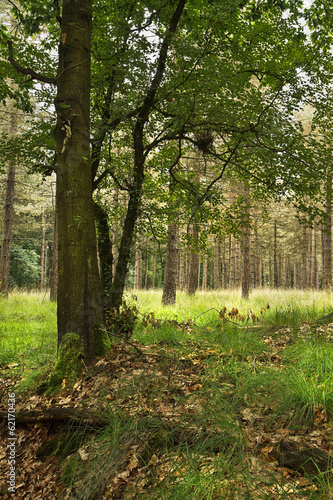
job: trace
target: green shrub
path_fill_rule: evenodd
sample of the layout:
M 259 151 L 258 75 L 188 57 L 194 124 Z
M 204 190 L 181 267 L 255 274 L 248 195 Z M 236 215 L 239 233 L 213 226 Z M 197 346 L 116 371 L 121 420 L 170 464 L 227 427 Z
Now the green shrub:
M 18 288 L 32 289 L 38 286 L 40 275 L 39 257 L 35 250 L 23 248 L 19 246 L 13 246 L 11 250 L 10 273 L 9 283 L 11 288 L 17 287 Z

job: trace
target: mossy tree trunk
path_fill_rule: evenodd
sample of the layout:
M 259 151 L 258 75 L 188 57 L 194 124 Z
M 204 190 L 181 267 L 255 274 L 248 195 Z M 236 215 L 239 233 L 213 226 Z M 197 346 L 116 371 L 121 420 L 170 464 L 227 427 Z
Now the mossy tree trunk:
M 59 63 L 57 81 L 57 95 L 55 101 L 57 120 L 55 132 L 57 155 L 57 197 L 59 250 L 58 301 L 58 345 L 67 332 L 78 333 L 83 341 L 86 360 L 91 363 L 95 357 L 97 341 L 99 354 L 103 354 L 100 339 L 96 339 L 99 325 L 105 326 L 101 288 L 97 261 L 96 236 L 92 195 L 92 177 L 90 155 L 90 66 L 92 15 L 92 0 L 62 0 L 61 38 L 59 48 Z

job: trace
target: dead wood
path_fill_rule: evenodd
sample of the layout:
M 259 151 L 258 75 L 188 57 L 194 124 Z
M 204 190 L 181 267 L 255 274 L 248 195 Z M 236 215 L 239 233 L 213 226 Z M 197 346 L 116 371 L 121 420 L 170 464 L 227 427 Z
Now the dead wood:
M 317 475 L 321 472 L 329 471 L 333 466 L 333 457 L 320 448 L 313 447 L 305 448 L 301 448 L 298 444 L 291 441 L 287 442 L 282 440 L 279 444 L 277 451 L 277 458 L 279 465 L 307 474 L 313 475 Z
M 41 410 L 34 410 L 26 411 L 22 410 L 15 413 L 15 423 L 23 423 L 27 424 L 41 422 L 51 422 L 55 421 L 66 422 L 74 422 L 83 425 L 103 426 L 108 424 L 108 416 L 92 410 L 85 410 L 77 408 L 69 408 L 55 407 Z M 8 411 L 0 411 L 0 419 L 6 421 L 8 418 Z

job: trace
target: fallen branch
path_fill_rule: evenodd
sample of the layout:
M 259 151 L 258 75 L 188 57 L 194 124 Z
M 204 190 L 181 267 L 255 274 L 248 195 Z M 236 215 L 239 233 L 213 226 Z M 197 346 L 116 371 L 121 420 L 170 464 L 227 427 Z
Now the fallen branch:
M 40 422 L 52 422 L 56 421 L 65 422 L 74 422 L 80 425 L 91 425 L 100 427 L 108 424 L 109 422 L 107 415 L 102 415 L 100 411 L 95 413 L 95 411 L 76 408 L 69 408 L 55 407 L 41 410 L 32 410 L 28 411 L 20 410 L 15 413 L 15 423 L 24 423 L 26 424 Z M 8 420 L 8 411 L 0 411 L 0 419 L 5 421 Z

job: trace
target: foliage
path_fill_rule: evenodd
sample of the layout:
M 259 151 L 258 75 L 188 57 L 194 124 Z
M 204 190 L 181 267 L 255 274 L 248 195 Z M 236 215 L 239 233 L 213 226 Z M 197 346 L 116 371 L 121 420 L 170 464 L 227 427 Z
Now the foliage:
M 19 246 L 13 246 L 11 250 L 10 273 L 10 287 L 15 287 L 29 289 L 37 288 L 40 276 L 40 270 L 39 257 L 35 250 L 23 248 Z

